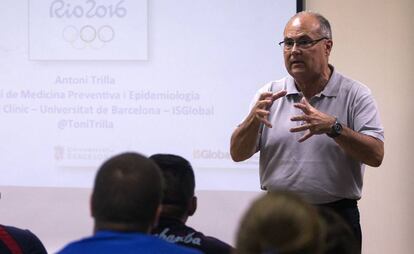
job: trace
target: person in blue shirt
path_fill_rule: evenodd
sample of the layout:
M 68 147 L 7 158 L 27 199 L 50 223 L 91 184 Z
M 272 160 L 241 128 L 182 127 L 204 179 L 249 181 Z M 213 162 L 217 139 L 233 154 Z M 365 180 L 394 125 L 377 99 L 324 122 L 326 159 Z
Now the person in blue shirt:
M 156 164 L 147 158 L 137 153 L 124 153 L 111 158 L 101 166 L 96 176 L 91 201 L 91 212 L 94 219 L 94 231 L 93 235 L 71 243 L 58 252 L 58 254 L 68 254 L 97 253 L 101 254 L 114 253 L 130 254 L 135 253 L 168 254 L 198 254 L 202 252 L 169 243 L 149 234 L 158 217 L 161 207 L 163 181 L 160 170 Z

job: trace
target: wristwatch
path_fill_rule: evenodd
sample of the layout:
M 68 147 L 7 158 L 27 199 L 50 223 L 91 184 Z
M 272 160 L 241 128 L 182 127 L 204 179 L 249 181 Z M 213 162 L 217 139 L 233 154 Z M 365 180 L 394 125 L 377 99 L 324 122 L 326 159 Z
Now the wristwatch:
M 341 124 L 341 123 L 338 122 L 336 118 L 335 121 L 336 122 L 332 125 L 330 133 L 326 133 L 329 137 L 333 138 L 338 137 L 338 136 L 342 134 L 341 133 L 343 128 Z

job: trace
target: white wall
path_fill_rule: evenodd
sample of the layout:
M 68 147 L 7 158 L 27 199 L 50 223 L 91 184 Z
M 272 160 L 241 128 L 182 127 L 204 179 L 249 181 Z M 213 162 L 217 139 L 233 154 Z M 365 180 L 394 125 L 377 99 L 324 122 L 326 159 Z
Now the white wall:
M 370 254 L 387 254 L 391 253 L 408 254 L 413 250 L 414 221 L 410 216 L 414 207 L 413 191 L 414 179 L 412 148 L 413 134 L 410 124 L 413 124 L 413 106 L 414 83 L 412 61 L 414 54 L 414 21 L 411 17 L 411 13 L 414 9 L 414 0 L 393 0 L 307 0 L 305 8 L 321 12 L 330 20 L 333 28 L 334 46 L 331 61 L 339 71 L 363 82 L 371 88 L 379 106 L 386 133 L 384 164 L 379 168 L 367 168 L 365 179 L 363 198 L 360 202 L 364 240 L 363 253 Z M 92 221 L 89 216 L 89 201 L 90 189 L 57 189 L 5 187 L 1 188 L 0 213 L 1 222 L 32 229 L 45 243 L 51 253 L 68 241 L 90 234 L 92 230 Z M 199 191 L 199 212 L 190 220 L 190 224 L 204 232 L 218 237 L 229 242 L 233 242 L 238 220 L 249 203 L 258 194 L 253 192 L 221 192 Z
M 331 61 L 341 72 L 366 84 L 372 91 L 379 105 L 382 121 L 385 127 L 385 157 L 381 168 L 367 168 L 365 178 L 363 197 L 360 203 L 363 229 L 363 253 L 371 254 L 390 253 L 412 253 L 413 247 L 414 220 L 412 218 L 412 211 L 414 207 L 413 190 L 414 178 L 412 149 L 413 135 L 410 124 L 414 124 L 413 117 L 414 102 L 412 97 L 414 90 L 413 66 L 412 61 L 414 55 L 414 20 L 411 15 L 414 10 L 414 0 L 367 0 L 363 1 L 355 0 L 342 1 L 338 0 L 306 0 L 306 9 L 317 11 L 325 15 L 330 21 L 333 29 L 334 45 Z

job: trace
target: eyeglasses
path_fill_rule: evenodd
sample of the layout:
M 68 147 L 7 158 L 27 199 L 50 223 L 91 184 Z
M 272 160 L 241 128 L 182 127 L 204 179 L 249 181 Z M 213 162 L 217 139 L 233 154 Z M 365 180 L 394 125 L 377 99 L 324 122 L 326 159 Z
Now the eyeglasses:
M 322 37 L 322 38 L 314 40 L 307 38 L 302 38 L 298 40 L 290 39 L 291 38 L 285 39 L 285 40 L 278 43 L 278 44 L 286 50 L 288 50 L 292 49 L 295 44 L 298 48 L 305 49 L 309 48 L 313 46 L 319 42 L 325 39 L 330 39 L 326 37 Z

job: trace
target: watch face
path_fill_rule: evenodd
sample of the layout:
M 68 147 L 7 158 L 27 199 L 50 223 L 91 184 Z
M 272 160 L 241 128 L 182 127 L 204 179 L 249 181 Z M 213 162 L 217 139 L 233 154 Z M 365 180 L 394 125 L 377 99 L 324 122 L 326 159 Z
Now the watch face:
M 335 132 L 339 134 L 341 132 L 342 128 L 341 124 L 339 123 L 335 123 L 333 127 L 335 131 Z
M 331 132 L 326 134 L 330 137 L 333 138 L 334 138 L 342 134 L 341 133 L 341 132 L 343 128 L 341 124 L 339 122 L 335 122 L 332 126 L 331 128 Z

